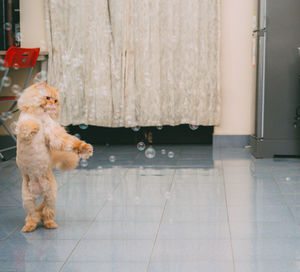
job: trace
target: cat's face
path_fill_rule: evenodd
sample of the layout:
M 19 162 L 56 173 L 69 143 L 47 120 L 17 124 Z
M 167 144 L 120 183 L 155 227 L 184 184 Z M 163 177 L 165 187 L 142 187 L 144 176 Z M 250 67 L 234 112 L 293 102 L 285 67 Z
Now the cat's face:
M 59 111 L 59 107 L 60 103 L 59 104 L 58 90 L 55 89 L 49 86 L 44 87 L 46 88 L 45 94 L 43 96 L 43 102 L 41 106 L 44 110 L 44 112 L 45 112 L 50 115 L 52 119 L 56 119 L 56 118 L 58 115 Z
M 59 112 L 59 104 L 60 106 L 58 94 L 59 90 L 52 87 L 46 84 L 46 82 L 42 82 L 32 85 L 24 90 L 18 101 L 18 108 L 22 111 L 40 112 L 41 110 L 49 115 L 53 119 L 57 119 Z

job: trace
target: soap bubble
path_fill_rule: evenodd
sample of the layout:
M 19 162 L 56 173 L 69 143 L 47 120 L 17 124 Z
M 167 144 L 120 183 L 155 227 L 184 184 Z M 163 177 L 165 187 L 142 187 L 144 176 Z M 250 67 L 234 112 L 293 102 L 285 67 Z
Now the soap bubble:
M 88 163 L 86 159 L 82 159 L 80 163 L 81 166 L 83 167 L 87 167 L 88 165 Z
M 149 159 L 151 159 L 155 157 L 156 153 L 156 152 L 152 146 L 148 147 L 145 151 L 145 156 Z
M 168 154 L 169 159 L 170 158 L 174 158 L 175 154 L 173 151 L 169 151 Z
M 12 27 L 11 23 L 7 22 L 4 24 L 4 27 L 6 31 L 10 31 L 12 28 Z
M 80 129 L 84 130 L 88 128 L 88 125 L 84 124 L 80 124 L 79 127 Z
M 130 128 L 135 132 L 139 131 L 140 129 L 140 127 L 138 126 Z
M 100 172 L 103 168 L 100 164 L 97 168 Z
M 161 152 L 162 155 L 165 155 L 166 154 L 166 150 L 164 149 L 162 149 Z
M 113 197 L 112 194 L 108 194 L 107 196 L 107 200 L 110 201 L 114 198 Z
M 200 127 L 196 125 L 192 125 L 190 124 L 189 126 L 192 131 L 193 129 L 193 131 L 198 129 Z
M 7 117 L 8 119 L 12 119 L 13 117 L 12 112 L 10 111 L 8 112 L 7 113 Z
M 15 38 L 17 42 L 21 42 L 21 34 L 22 33 L 18 32 L 15 34 Z
M 157 130 L 162 130 L 164 128 L 161 126 L 157 126 L 157 128 L 156 126 Z
M 141 197 L 137 196 L 135 198 L 135 204 L 138 205 L 140 204 L 140 198 Z
M 286 181 L 290 181 L 292 179 L 290 177 L 286 177 Z
M 7 113 L 3 112 L 1 114 L 1 119 L 2 121 L 6 121 L 7 119 Z
M 171 192 L 167 191 L 165 194 L 165 198 L 168 199 L 171 197 Z
M 34 78 L 34 83 L 38 83 L 40 82 L 47 81 L 47 73 L 44 71 L 40 71 L 42 72 L 37 73 Z
M 10 128 L 13 134 L 17 134 L 17 123 L 18 125 L 17 121 L 15 121 L 10 124 Z
M 9 87 L 11 84 L 11 78 L 6 76 L 2 78 L 2 83 L 4 87 Z
M 4 71 L 7 69 L 4 65 L 3 67 L 4 61 L 1 57 L 0 59 L 0 71 Z
M 17 84 L 13 84 L 11 88 L 12 92 L 15 94 L 19 95 L 21 91 L 21 87 Z
M 112 163 L 114 163 L 116 161 L 116 157 L 112 155 L 109 157 L 109 161 Z
M 79 139 L 80 139 L 80 134 L 77 133 L 73 135 Z
M 137 148 L 139 151 L 143 151 L 145 148 L 146 147 L 144 142 L 140 142 L 137 144 Z
M 47 49 L 47 44 L 45 40 L 40 40 L 40 50 L 42 51 L 46 51 Z
M 20 67 L 21 66 L 17 63 L 13 63 L 13 65 L 12 65 L 14 69 L 14 70 L 18 70 Z

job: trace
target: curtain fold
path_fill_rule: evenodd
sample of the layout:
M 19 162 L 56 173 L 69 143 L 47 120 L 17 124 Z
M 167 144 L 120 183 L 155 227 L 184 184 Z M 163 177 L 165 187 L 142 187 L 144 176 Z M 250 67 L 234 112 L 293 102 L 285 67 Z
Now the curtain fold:
M 175 125 L 187 123 L 197 125 L 218 125 L 220 118 L 220 0 L 91 0 L 87 1 L 73 0 L 45 0 L 49 52 L 48 83 L 61 89 L 60 95 L 62 108 L 60 122 L 64 125 L 85 123 L 98 126 L 119 127 Z

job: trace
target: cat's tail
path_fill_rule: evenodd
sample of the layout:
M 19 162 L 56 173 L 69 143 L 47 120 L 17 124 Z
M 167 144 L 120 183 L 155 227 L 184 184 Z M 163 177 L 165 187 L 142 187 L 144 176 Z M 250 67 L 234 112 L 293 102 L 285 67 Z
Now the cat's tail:
M 78 165 L 79 160 L 79 156 L 76 154 L 71 152 L 57 151 L 52 151 L 52 167 L 62 171 L 66 171 L 71 170 L 77 167 Z

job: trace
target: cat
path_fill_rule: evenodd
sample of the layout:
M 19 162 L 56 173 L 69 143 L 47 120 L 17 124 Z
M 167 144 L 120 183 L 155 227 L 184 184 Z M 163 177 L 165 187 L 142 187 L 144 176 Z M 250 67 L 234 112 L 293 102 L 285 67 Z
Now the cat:
M 18 107 L 20 114 L 17 124 L 16 132 L 17 138 L 17 153 L 16 162 L 22 174 L 22 196 L 23 206 L 27 214 L 22 232 L 30 232 L 35 230 L 39 222 L 42 222 L 45 227 L 50 229 L 57 228 L 57 224 L 53 220 L 55 213 L 55 205 L 57 190 L 57 185 L 51 168 L 55 167 L 61 170 L 70 170 L 78 166 L 79 157 L 86 159 L 94 154 L 92 146 L 67 133 L 56 121 L 59 113 L 59 105 L 58 90 L 51 87 L 44 82 L 33 85 L 24 90 L 18 100 Z M 44 200 L 37 206 L 34 204 L 39 196 Z

